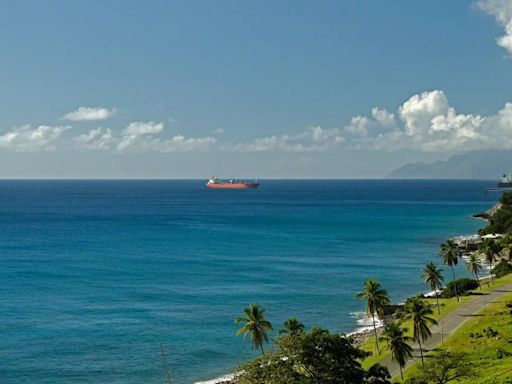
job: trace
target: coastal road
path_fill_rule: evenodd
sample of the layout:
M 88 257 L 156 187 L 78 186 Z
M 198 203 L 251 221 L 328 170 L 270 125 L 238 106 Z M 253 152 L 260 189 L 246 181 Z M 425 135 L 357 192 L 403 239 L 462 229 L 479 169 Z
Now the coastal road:
M 486 304 L 500 301 L 505 294 L 512 292 L 512 283 L 496 289 L 486 294 L 477 296 L 473 299 L 464 303 L 459 307 L 447 315 L 440 321 L 438 325 L 431 328 L 432 336 L 422 345 L 424 354 L 437 347 L 441 347 L 441 342 L 460 327 L 468 320 L 483 310 L 484 306 L 484 299 Z M 391 360 L 390 355 L 379 364 L 387 367 L 392 377 L 399 376 L 400 372 L 398 364 Z M 413 358 L 406 363 L 406 368 L 420 360 L 420 352 L 418 344 L 413 344 Z

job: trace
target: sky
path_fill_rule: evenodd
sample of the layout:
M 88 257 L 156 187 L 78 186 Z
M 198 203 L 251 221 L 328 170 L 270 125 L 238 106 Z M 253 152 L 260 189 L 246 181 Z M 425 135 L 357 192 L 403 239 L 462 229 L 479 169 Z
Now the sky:
M 512 0 L 406 1 L 357 0 L 317 1 L 285 0 L 261 1 L 238 0 L 136 1 L 14 1 L 1 0 L 0 27 L 0 178 L 206 178 L 212 175 L 229 178 L 379 178 L 407 162 L 442 160 L 453 154 L 481 149 L 512 149 Z

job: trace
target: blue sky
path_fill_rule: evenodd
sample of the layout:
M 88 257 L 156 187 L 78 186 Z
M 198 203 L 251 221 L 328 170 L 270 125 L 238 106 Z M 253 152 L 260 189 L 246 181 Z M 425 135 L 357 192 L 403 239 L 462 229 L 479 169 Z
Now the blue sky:
M 229 177 L 337 178 L 381 177 L 404 162 L 441 160 L 452 154 L 483 148 L 512 148 L 512 94 L 512 2 L 508 0 L 454 1 L 246 1 L 3 1 L 0 17 L 0 178 L 201 178 L 213 174 Z

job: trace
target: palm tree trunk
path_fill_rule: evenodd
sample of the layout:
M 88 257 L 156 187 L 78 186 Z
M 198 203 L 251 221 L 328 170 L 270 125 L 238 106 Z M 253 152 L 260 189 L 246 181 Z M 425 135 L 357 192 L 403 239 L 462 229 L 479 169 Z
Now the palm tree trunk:
M 494 284 L 493 276 L 492 267 L 492 262 L 493 261 L 489 262 L 490 271 L 491 279 L 492 284 Z
M 372 318 L 374 331 L 375 341 L 375 347 L 378 354 L 380 354 L 380 351 L 378 345 L 378 340 L 376 328 L 375 321 L 375 317 L 373 313 L 372 314 Z
M 402 382 L 404 380 L 403 375 L 402 367 L 400 363 L 399 366 L 401 378 Z
M 260 348 L 261 350 L 263 356 L 265 352 L 264 351 L 263 344 L 260 344 Z
M 438 312 L 439 316 L 441 314 L 440 309 L 439 300 L 439 296 L 436 289 L 436 286 L 434 286 L 432 287 L 435 295 L 437 304 Z
M 458 293 L 456 284 L 455 275 L 454 271 L 453 264 L 451 265 L 452 273 L 453 277 L 454 289 L 458 303 L 460 301 Z
M 424 366 L 424 361 L 422 347 L 420 338 L 418 338 L 418 342 L 420 350 L 420 354 L 422 363 L 423 368 Z
M 477 280 L 479 288 L 481 291 L 481 286 L 480 281 L 478 275 L 478 274 L 479 273 L 475 272 L 475 276 Z

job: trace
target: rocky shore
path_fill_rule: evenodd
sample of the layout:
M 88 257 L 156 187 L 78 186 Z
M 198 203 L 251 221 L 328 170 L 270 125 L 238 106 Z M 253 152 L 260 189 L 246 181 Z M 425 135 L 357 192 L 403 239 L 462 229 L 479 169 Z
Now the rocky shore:
M 359 346 L 363 344 L 368 338 L 374 337 L 374 333 L 373 329 L 367 329 L 355 332 L 348 335 L 349 336 L 353 339 L 355 344 Z M 378 327 L 377 328 L 377 335 L 379 336 L 382 334 L 383 328 L 382 326 Z
M 485 211 L 482 211 L 478 213 L 473 215 L 473 217 L 477 218 L 481 218 L 487 220 L 495 214 L 502 206 L 501 202 L 494 205 L 494 206 L 489 209 Z

